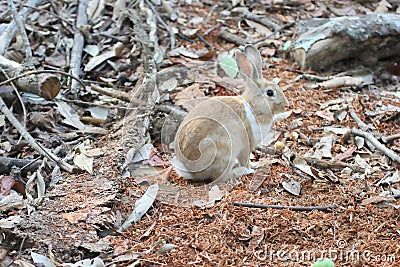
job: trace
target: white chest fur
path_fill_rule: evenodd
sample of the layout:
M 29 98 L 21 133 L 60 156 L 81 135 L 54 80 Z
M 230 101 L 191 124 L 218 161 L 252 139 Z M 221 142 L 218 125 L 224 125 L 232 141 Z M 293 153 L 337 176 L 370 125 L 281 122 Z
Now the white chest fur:
M 252 110 L 250 105 L 245 101 L 243 101 L 246 117 L 250 125 L 253 139 L 254 141 L 254 145 L 268 145 L 271 140 L 273 135 L 274 134 L 270 132 L 272 126 L 272 122 L 267 124 L 263 123 L 260 123 Z

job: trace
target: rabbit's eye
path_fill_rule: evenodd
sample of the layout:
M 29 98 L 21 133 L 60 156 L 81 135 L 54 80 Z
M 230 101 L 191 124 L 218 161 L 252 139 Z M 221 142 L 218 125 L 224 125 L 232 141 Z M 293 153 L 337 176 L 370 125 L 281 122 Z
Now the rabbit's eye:
M 269 91 L 268 89 L 266 93 L 267 95 L 268 96 L 272 97 L 274 94 L 273 90 L 269 89 Z

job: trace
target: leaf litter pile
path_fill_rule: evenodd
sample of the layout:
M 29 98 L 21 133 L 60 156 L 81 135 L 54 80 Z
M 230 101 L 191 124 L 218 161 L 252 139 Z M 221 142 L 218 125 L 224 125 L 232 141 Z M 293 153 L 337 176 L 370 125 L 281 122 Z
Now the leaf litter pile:
M 30 0 L 25 3 L 2 2 L 0 18 L 0 112 L 1 244 L 0 260 L 3 266 L 80 266 L 189 266 L 309 266 L 319 258 L 330 258 L 339 266 L 395 266 L 400 260 L 400 185 L 400 91 L 399 30 L 395 22 L 399 18 L 400 8 L 396 1 L 254 1 L 106 1 L 96 0 L 71 2 Z M 215 96 L 240 94 L 244 87 L 240 78 L 235 78 L 234 49 L 243 49 L 245 44 L 254 44 L 263 56 L 264 77 L 277 82 L 290 102 L 289 108 L 275 125 L 272 144 L 254 150 L 251 159 L 256 166 L 255 173 L 243 176 L 237 183 L 211 187 L 190 184 L 173 171 L 169 160 L 174 154 L 171 144 L 177 129 L 185 114 L 203 99 Z M 362 42 L 358 40 L 356 27 L 346 27 L 353 16 L 367 22 L 359 27 L 366 31 Z M 16 76 L 22 76 L 11 84 L 8 80 Z

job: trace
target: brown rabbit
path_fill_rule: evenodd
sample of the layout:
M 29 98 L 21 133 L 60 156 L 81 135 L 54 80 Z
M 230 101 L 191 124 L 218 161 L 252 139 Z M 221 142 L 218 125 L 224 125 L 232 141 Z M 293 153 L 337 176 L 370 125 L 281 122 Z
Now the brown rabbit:
M 213 97 L 198 104 L 190 111 L 181 124 L 175 137 L 174 143 L 176 155 L 172 161 L 173 166 L 177 173 L 188 180 L 197 181 L 211 180 L 215 183 L 226 182 L 235 176 L 241 176 L 244 170 L 249 170 L 250 153 L 257 145 L 270 143 L 271 135 L 271 128 L 275 114 L 283 112 L 289 103 L 280 87 L 262 78 L 262 58 L 257 48 L 251 45 L 246 45 L 244 52 L 236 51 L 235 56 L 240 72 L 246 84 L 246 89 L 242 96 L 227 96 Z M 240 166 L 234 169 L 237 160 Z

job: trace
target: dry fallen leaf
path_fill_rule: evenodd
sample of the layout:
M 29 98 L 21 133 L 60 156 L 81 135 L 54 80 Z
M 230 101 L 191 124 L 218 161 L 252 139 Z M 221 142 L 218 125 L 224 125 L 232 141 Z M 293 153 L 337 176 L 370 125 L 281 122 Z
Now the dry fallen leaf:
M 93 173 L 93 157 L 89 156 L 86 152 L 86 149 L 83 143 L 82 143 L 75 149 L 74 164 L 78 167 L 83 170 L 85 170 L 92 175 Z
M 200 86 L 200 85 L 196 83 L 190 86 L 189 86 L 183 90 L 178 93 L 177 94 L 175 98 L 175 104 L 180 105 L 181 105 L 188 111 L 189 111 L 196 105 L 201 102 L 205 100 L 205 96 L 203 92 L 199 90 Z
M 292 180 L 288 182 L 282 182 L 282 185 L 285 190 L 290 193 L 296 196 L 299 196 L 300 194 L 301 188 L 301 184 L 299 182 Z
M 116 43 L 112 49 L 101 54 L 97 56 L 91 58 L 84 68 L 85 71 L 90 71 L 92 70 L 99 65 L 109 59 L 120 55 L 121 51 L 123 47 L 123 43 L 119 42 L 117 43 Z
M 143 196 L 135 202 L 135 209 L 133 210 L 131 214 L 128 218 L 123 224 L 120 229 L 120 231 L 123 231 L 127 229 L 134 223 L 138 222 L 145 213 L 149 210 L 156 198 L 158 193 L 158 184 L 153 184 L 148 188 Z
M 357 149 L 356 146 L 353 146 L 349 148 L 344 152 L 339 154 L 338 153 L 335 157 L 335 159 L 341 161 L 345 159 L 351 158 L 353 154 Z

